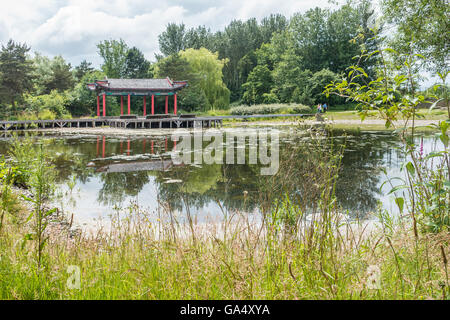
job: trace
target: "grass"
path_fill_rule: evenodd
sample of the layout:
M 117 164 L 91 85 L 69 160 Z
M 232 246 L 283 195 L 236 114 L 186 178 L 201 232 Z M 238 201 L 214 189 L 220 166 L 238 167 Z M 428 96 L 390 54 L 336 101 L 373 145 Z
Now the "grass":
M 162 221 L 152 223 L 145 212 L 133 212 L 123 221 L 116 220 L 113 231 L 100 231 L 91 236 L 81 235 L 72 238 L 66 233 L 54 235 L 49 243 L 41 268 L 37 267 L 28 244 L 21 248 L 21 239 L 27 227 L 20 224 L 9 224 L 1 240 L 0 281 L 0 298 L 5 299 L 437 299 L 448 298 L 445 288 L 446 278 L 441 247 L 448 253 L 448 234 L 426 235 L 415 241 L 406 223 L 391 226 L 392 234 L 387 235 L 380 230 L 362 233 L 361 229 L 346 227 L 334 232 L 316 223 L 316 230 L 312 231 L 312 226 L 300 232 L 300 238 L 284 237 L 247 221 L 242 215 L 238 222 L 225 221 L 208 231 L 189 232 L 181 226 L 177 227 Z M 66 271 L 71 264 L 81 269 L 81 289 L 68 289 L 67 282 L 70 276 Z M 371 279 L 368 272 L 369 266 L 377 266 L 381 271 L 379 289 L 371 289 L 367 281 Z M 219 232 L 219 227 L 227 233 Z M 280 241 L 270 241 L 275 237 Z

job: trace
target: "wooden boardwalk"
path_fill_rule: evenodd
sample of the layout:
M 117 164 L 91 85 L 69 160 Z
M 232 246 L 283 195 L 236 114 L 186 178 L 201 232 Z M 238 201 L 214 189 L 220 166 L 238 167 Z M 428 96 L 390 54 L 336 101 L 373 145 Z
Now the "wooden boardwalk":
M 114 128 L 143 129 L 178 128 L 203 128 L 218 127 L 222 126 L 223 120 L 228 119 L 242 120 L 252 118 L 267 118 L 290 117 L 305 117 L 312 116 L 312 114 L 270 114 L 266 115 L 221 116 L 209 117 L 189 117 L 177 116 L 157 118 L 139 117 L 132 118 L 110 117 L 105 117 L 78 119 L 37 120 L 11 121 L 0 121 L 0 130 L 6 131 L 17 130 L 47 129 L 64 128 L 92 128 L 106 126 Z

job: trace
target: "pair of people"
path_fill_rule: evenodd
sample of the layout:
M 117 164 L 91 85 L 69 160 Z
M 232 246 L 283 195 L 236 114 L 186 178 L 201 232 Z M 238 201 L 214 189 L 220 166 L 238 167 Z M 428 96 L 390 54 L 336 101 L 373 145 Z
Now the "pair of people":
M 328 109 L 328 107 L 326 103 L 323 104 L 323 105 L 319 103 L 317 109 L 318 113 L 323 113 L 321 112 L 325 113 Z

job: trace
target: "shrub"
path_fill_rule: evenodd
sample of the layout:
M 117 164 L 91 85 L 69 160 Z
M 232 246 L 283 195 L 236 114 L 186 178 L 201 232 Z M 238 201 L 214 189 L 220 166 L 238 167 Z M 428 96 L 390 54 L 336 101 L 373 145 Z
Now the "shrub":
M 259 105 L 246 106 L 244 105 L 236 107 L 230 109 L 230 113 L 233 115 L 245 115 L 268 114 L 281 114 L 283 113 L 288 114 L 307 113 L 311 113 L 314 111 L 308 106 L 303 105 L 299 104 L 297 105 L 281 104 L 263 104 Z

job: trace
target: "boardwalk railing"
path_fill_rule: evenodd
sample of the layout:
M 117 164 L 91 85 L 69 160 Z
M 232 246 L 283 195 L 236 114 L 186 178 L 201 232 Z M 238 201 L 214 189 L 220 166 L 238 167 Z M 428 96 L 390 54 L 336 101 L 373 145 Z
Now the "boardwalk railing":
M 206 127 L 214 127 L 221 126 L 224 119 L 236 119 L 263 118 L 294 117 L 304 117 L 313 116 L 313 114 L 269 114 L 265 115 L 233 115 L 227 116 L 183 117 L 183 115 L 178 116 L 154 118 L 152 117 L 141 117 L 125 119 L 118 117 L 105 117 L 78 119 L 37 120 L 0 121 L 0 129 L 5 131 L 12 130 L 47 129 L 60 128 L 92 128 L 104 126 L 109 126 L 115 128 L 129 128 L 133 129 L 144 128 L 183 128 Z

